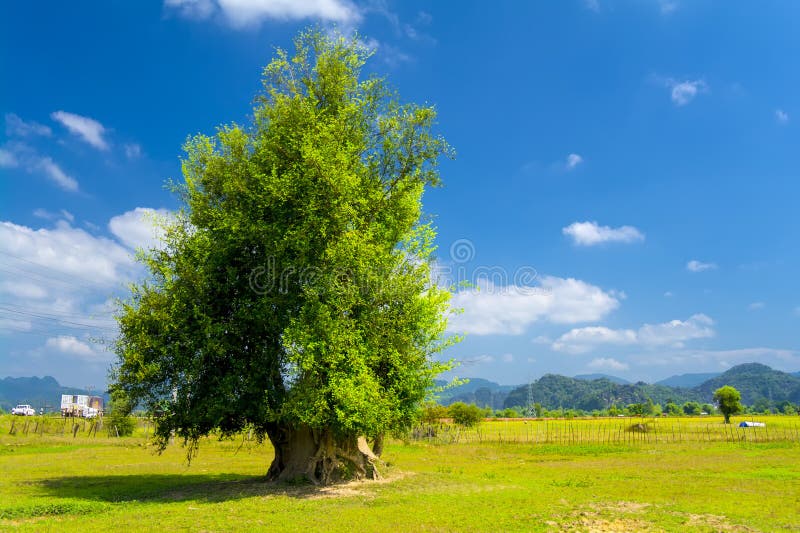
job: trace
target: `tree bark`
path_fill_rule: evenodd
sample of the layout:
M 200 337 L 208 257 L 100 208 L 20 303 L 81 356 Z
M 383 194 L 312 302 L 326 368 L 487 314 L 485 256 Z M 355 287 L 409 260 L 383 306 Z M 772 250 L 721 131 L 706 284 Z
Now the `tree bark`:
M 268 430 L 268 435 L 273 446 L 275 455 L 266 477 L 274 481 L 290 481 L 307 480 L 317 485 L 325 485 L 336 482 L 354 479 L 379 479 L 380 475 L 377 466 L 380 462 L 379 458 L 373 453 L 364 437 L 351 436 L 347 437 L 336 436 L 330 431 L 316 430 L 307 426 L 280 426 Z

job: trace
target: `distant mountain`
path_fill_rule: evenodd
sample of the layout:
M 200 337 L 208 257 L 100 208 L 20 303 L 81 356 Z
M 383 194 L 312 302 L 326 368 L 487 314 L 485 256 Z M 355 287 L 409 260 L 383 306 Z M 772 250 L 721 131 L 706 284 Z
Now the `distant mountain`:
M 437 402 L 443 405 L 449 405 L 456 402 L 461 402 L 474 404 L 483 407 L 490 407 L 493 409 L 502 409 L 507 395 L 515 386 L 500 385 L 494 382 L 480 378 L 470 378 L 468 382 L 462 385 L 456 387 L 448 388 L 440 392 L 436 393 Z M 448 382 L 440 380 L 436 380 L 436 386 L 445 386 Z
M 61 394 L 89 394 L 87 390 L 61 386 L 56 379 L 50 376 L 43 377 L 25 377 L 15 378 L 7 377 L 0 380 L 0 409 L 7 412 L 17 404 L 31 404 L 38 412 L 40 408 L 45 407 L 49 410 L 56 410 L 60 408 Z M 107 396 L 96 391 L 92 394 L 104 396 L 105 400 L 108 400 Z
M 722 373 L 716 372 L 718 373 L 691 373 L 675 375 L 659 381 L 654 384 L 672 387 L 691 388 L 696 387 L 707 381 L 720 375 Z
M 775 370 L 765 365 L 757 363 L 749 363 L 736 366 L 721 374 L 703 383 L 694 389 L 702 395 L 705 401 L 710 400 L 715 390 L 725 385 L 729 385 L 739 390 L 742 396 L 742 403 L 749 405 L 766 402 L 773 403 L 788 401 L 794 403 L 800 402 L 800 377 L 795 375 Z
M 614 376 L 603 374 L 596 373 L 592 374 L 583 374 L 574 376 L 574 379 L 589 381 L 600 379 L 606 379 L 614 383 L 619 384 L 630 384 L 631 382 L 622 378 Z
M 505 401 L 505 407 L 519 407 L 526 406 L 530 397 L 536 403 L 541 403 L 546 409 L 573 408 L 588 411 L 605 409 L 613 404 L 622 406 L 634 403 L 643 403 L 649 399 L 658 404 L 663 404 L 670 400 L 681 404 L 687 401 L 699 401 L 698 392 L 688 389 L 678 389 L 660 385 L 653 385 L 642 382 L 622 384 L 603 378 L 590 381 L 551 374 L 547 374 L 529 385 L 523 385 L 511 391 Z

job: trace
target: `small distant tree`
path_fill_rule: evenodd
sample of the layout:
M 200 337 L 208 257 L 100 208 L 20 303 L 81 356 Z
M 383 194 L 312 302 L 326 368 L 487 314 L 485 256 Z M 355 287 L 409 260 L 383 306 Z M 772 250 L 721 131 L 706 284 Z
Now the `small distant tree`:
M 783 411 L 784 415 L 793 415 L 797 414 L 797 410 L 792 404 L 787 402 L 785 406 L 784 404 Z
M 664 412 L 671 416 L 677 416 L 683 414 L 682 409 L 676 404 L 672 402 L 668 402 L 664 407 Z
M 482 419 L 485 412 L 474 404 L 466 404 L 462 402 L 456 402 L 449 407 L 449 413 L 454 423 L 461 426 L 470 427 L 477 425 Z
M 715 407 L 711 404 L 707 403 L 702 405 L 702 411 L 708 414 L 713 414 L 715 411 Z
M 702 409 L 699 403 L 694 401 L 688 401 L 683 406 L 683 412 L 688 415 L 699 415 Z
M 449 417 L 449 411 L 447 407 L 434 403 L 428 403 L 424 405 L 421 417 L 421 422 L 428 424 L 435 424 L 441 419 Z
M 714 392 L 713 399 L 717 407 L 724 417 L 724 423 L 728 424 L 730 421 L 730 416 L 740 413 L 743 409 L 741 402 L 741 395 L 739 391 L 733 387 L 725 385 Z
M 112 389 L 111 394 L 110 410 L 107 422 L 107 426 L 111 435 L 121 436 L 128 436 L 132 435 L 136 425 L 135 419 L 131 415 L 133 408 L 133 404 L 128 395 L 122 390 L 118 388 Z

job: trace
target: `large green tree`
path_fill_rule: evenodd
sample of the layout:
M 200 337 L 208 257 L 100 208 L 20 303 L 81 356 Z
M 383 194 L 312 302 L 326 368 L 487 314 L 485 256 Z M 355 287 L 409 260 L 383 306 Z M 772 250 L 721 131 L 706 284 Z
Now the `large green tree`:
M 437 160 L 450 149 L 434 132 L 434 108 L 401 103 L 382 79 L 360 75 L 369 54 L 356 40 L 328 36 L 312 29 L 296 37 L 294 55 L 280 50 L 263 72 L 263 92 L 256 97 L 251 124 L 221 126 L 214 136 L 199 135 L 186 142 L 182 182 L 174 186 L 184 205 L 175 222 L 166 226 L 165 246 L 142 255 L 152 277 L 134 288 L 119 312 L 118 362 L 112 374 L 116 386 L 134 401 L 147 405 L 157 417 L 156 437 L 163 449 L 173 434 L 182 438 L 192 455 L 200 438 L 214 432 L 228 437 L 248 427 L 272 443 L 275 453 L 267 477 L 280 480 L 304 477 L 321 484 L 345 477 L 376 475 L 375 457 L 366 442 L 380 447 L 383 435 L 412 425 L 434 376 L 446 368 L 433 357 L 455 340 L 444 336 L 450 293 L 430 282 L 434 229 L 422 219 L 421 198 L 425 187 L 439 184 Z
M 743 408 L 740 402 L 741 398 L 741 393 L 735 388 L 728 385 L 721 387 L 714 392 L 713 399 L 717 407 L 724 417 L 724 421 L 726 424 L 730 422 L 730 416 L 742 412 Z

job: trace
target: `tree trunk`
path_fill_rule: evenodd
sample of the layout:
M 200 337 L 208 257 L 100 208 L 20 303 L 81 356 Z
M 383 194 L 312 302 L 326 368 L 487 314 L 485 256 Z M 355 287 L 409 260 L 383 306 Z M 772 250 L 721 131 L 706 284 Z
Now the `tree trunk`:
M 374 438 L 372 445 L 372 451 L 377 457 L 381 457 L 383 452 L 385 435 L 381 433 Z
M 287 481 L 308 480 L 317 485 L 326 485 L 334 482 L 353 479 L 378 479 L 380 475 L 377 466 L 380 461 L 370 448 L 364 437 L 338 437 L 326 430 L 316 430 L 307 426 L 291 427 L 286 426 L 273 428 L 268 433 L 275 455 L 267 474 L 268 480 Z

